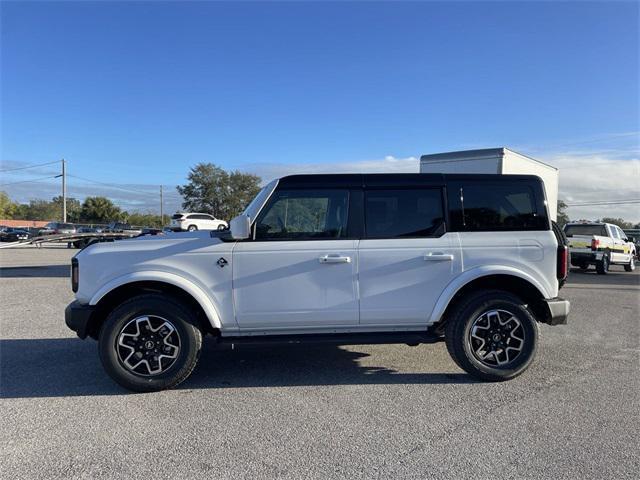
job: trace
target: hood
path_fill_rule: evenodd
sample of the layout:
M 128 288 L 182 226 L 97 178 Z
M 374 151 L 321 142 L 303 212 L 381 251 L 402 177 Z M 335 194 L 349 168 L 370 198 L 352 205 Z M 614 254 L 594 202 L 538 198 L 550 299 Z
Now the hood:
M 200 279 L 220 272 L 213 268 L 217 259 L 221 256 L 230 257 L 234 242 L 223 242 L 217 234 L 212 235 L 209 231 L 194 231 L 142 237 L 97 243 L 87 247 L 76 255 L 79 267 L 79 290 L 76 295 L 79 300 L 88 300 L 98 288 L 120 278 L 125 278 L 135 273 L 146 272 L 163 272 L 189 279 L 194 283 L 200 283 Z

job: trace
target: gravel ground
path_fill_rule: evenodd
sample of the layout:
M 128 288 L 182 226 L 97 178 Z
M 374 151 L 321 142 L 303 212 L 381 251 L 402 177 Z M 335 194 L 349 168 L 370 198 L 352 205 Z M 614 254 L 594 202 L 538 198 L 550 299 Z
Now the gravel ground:
M 443 344 L 416 346 L 392 345 L 337 347 L 332 346 L 219 348 L 207 341 L 200 363 L 191 378 L 176 390 L 150 394 L 131 394 L 112 383 L 100 367 L 95 341 L 80 341 L 64 326 L 63 309 L 72 299 L 67 268 L 74 250 L 53 247 L 0 250 L 0 381 L 2 414 L 0 421 L 0 477 L 5 478 L 293 478 L 581 478 L 638 478 L 639 460 L 640 393 L 640 268 L 632 275 L 615 266 L 608 276 L 575 272 L 561 294 L 573 302 L 569 326 L 542 326 L 542 341 L 536 361 L 524 376 L 502 384 L 475 383 L 450 360 Z

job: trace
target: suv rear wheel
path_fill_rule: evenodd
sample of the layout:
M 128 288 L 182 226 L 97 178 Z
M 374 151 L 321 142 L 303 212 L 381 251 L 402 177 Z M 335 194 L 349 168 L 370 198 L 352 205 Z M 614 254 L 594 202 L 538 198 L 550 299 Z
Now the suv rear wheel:
M 156 294 L 135 296 L 124 302 L 110 313 L 101 329 L 99 339 L 99 352 L 101 361 L 108 375 L 123 387 L 138 392 L 156 391 L 171 388 L 185 380 L 196 366 L 202 345 L 202 333 L 196 325 L 193 313 L 176 300 Z
M 534 359 L 538 342 L 538 326 L 536 320 L 519 298 L 507 292 L 497 290 L 477 292 L 458 305 L 447 322 L 445 330 L 445 338 L 448 351 L 457 365 L 475 378 L 488 381 L 502 381 L 512 379 L 524 372 Z
M 198 230 L 197 226 L 195 225 L 189 225 L 188 227 L 188 231 L 193 231 Z

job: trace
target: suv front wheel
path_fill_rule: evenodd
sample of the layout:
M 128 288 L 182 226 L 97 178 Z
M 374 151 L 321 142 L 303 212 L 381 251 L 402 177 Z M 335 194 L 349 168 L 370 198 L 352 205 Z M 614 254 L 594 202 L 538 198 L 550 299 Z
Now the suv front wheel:
M 472 376 L 485 381 L 502 381 L 512 379 L 524 372 L 534 359 L 538 342 L 538 326 L 536 320 L 518 297 L 503 291 L 484 291 L 473 294 L 456 307 L 446 324 L 445 337 L 447 348 L 455 363 Z
M 174 387 L 186 379 L 195 367 L 199 357 L 202 344 L 202 333 L 195 323 L 193 313 L 178 301 L 168 297 L 155 294 L 135 296 L 126 301 L 113 310 L 106 319 L 101 329 L 99 339 L 99 355 L 104 368 L 111 378 L 125 388 L 139 392 L 157 391 Z

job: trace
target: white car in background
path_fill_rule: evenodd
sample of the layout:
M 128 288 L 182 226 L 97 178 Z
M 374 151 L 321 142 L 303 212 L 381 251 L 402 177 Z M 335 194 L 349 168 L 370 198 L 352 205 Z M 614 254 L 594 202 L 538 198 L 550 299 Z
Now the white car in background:
M 174 231 L 216 230 L 226 230 L 228 226 L 227 222 L 216 218 L 212 215 L 204 213 L 177 213 L 172 216 L 170 224 L 170 228 Z

